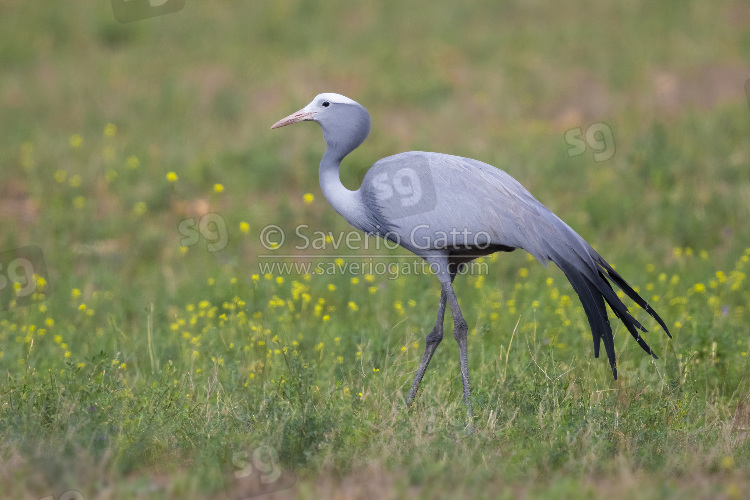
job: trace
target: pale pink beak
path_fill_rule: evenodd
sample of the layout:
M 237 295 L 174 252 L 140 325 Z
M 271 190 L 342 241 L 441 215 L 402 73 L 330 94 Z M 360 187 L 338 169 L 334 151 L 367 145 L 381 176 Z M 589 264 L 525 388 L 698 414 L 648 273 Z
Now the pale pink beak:
M 302 121 L 311 120 L 314 114 L 313 112 L 308 112 L 302 109 L 278 121 L 270 127 L 273 129 L 278 128 L 289 125 Z

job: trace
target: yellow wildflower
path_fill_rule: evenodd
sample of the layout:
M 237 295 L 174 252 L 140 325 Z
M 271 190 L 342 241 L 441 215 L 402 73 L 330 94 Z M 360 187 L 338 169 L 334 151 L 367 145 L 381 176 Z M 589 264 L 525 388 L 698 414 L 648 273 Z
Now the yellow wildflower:
M 146 213 L 147 209 L 147 206 L 145 202 L 141 201 L 135 204 L 133 208 L 133 214 L 137 217 L 138 217 Z

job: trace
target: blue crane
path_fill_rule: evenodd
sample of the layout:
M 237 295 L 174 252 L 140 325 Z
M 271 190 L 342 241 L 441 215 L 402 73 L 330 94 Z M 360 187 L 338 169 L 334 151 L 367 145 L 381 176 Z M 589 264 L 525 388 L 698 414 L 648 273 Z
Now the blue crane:
M 611 286 L 610 281 L 655 319 L 671 338 L 666 324 L 641 296 L 575 231 L 530 194 L 521 184 L 504 171 L 477 160 L 432 152 L 406 152 L 381 159 L 368 170 L 359 189 L 353 191 L 346 188 L 340 180 L 339 171 L 342 160 L 365 140 L 370 130 L 370 115 L 364 107 L 350 98 L 334 93 L 321 93 L 301 110 L 280 120 L 270 128 L 274 129 L 303 121 L 313 121 L 321 126 L 327 147 L 320 164 L 319 179 L 322 192 L 332 207 L 355 228 L 397 243 L 427 261 L 440 282 L 441 292 L 435 325 L 426 338 L 425 350 L 407 398 L 407 404 L 413 400 L 430 361 L 443 336 L 443 322 L 446 304 L 451 308 L 454 326 L 454 337 L 458 344 L 464 397 L 471 422 L 472 414 L 467 347 L 468 326 L 462 314 L 452 284 L 457 273 L 472 259 L 498 252 L 509 252 L 519 248 L 528 252 L 544 265 L 551 261 L 561 269 L 578 295 L 591 327 L 595 357 L 599 357 L 600 344 L 603 343 L 615 380 L 617 373 L 613 336 L 605 304 L 611 308 L 643 350 L 657 358 L 639 333 L 647 331 L 630 313 Z

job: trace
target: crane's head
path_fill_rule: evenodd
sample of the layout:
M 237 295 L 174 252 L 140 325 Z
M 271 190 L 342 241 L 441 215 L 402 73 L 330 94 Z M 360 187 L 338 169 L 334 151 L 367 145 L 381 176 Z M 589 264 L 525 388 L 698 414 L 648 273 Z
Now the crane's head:
M 343 156 L 358 147 L 366 138 L 370 129 L 370 116 L 366 109 L 354 100 L 336 93 L 323 93 L 318 95 L 306 106 L 300 110 L 280 120 L 271 126 L 271 130 L 303 121 L 314 121 L 322 127 L 324 138 L 329 147 L 342 150 Z

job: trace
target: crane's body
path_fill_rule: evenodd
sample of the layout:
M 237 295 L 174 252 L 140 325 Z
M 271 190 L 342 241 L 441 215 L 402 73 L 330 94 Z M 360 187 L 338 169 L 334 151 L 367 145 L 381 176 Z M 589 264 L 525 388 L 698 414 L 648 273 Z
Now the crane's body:
M 319 175 L 323 194 L 335 210 L 355 228 L 393 241 L 428 261 L 441 283 L 441 295 L 436 322 L 426 341 L 425 351 L 407 399 L 412 401 L 433 354 L 443 335 L 443 321 L 446 304 L 450 306 L 454 323 L 454 337 L 458 343 L 465 401 L 471 411 L 467 347 L 467 326 L 451 285 L 461 265 L 475 258 L 500 251 L 526 250 L 545 266 L 551 260 L 564 272 L 580 299 L 591 326 L 596 358 L 603 341 L 615 380 L 617 376 L 613 335 L 604 303 L 609 306 L 644 350 L 657 358 L 638 332 L 646 330 L 628 311 L 609 283 L 614 282 L 637 304 L 651 315 L 669 335 L 668 329 L 662 319 L 586 241 L 534 197 L 518 182 L 504 171 L 477 160 L 437 153 L 407 152 L 381 159 L 370 168 L 358 190 L 350 191 L 340 182 L 339 167 L 344 157 L 364 141 L 370 130 L 369 113 L 355 101 L 337 94 L 319 94 L 308 106 L 274 124 L 272 129 L 309 119 L 320 124 L 328 147 L 321 161 Z

